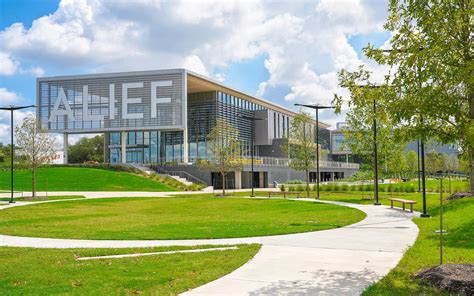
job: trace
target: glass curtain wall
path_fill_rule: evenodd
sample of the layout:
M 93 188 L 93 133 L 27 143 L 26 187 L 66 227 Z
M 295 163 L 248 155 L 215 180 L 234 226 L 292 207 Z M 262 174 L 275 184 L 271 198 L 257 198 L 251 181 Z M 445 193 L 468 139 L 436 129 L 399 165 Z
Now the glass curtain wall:
M 127 132 L 126 143 L 126 163 L 149 163 L 174 164 L 182 162 L 183 156 L 183 131 L 132 131 Z M 121 163 L 121 132 L 109 132 L 109 147 L 110 163 Z
M 194 163 L 199 159 L 207 159 L 212 157 L 208 147 L 209 135 L 216 122 L 216 118 L 222 118 L 226 120 L 239 130 L 239 139 L 242 145 L 241 152 L 243 156 L 250 156 L 251 152 L 252 134 L 252 120 L 243 118 L 240 116 L 252 116 L 254 110 L 261 110 L 266 109 L 259 105 L 238 97 L 222 92 L 215 92 L 195 93 L 188 95 L 188 131 L 189 153 L 189 161 Z M 257 148 L 255 153 L 258 154 Z

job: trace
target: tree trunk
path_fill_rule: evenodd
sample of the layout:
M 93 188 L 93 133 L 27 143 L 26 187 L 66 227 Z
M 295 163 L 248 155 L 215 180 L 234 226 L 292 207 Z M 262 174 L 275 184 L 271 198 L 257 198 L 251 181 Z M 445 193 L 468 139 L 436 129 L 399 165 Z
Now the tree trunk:
M 470 193 L 474 195 L 474 149 L 473 140 L 471 139 L 467 139 L 468 150 L 469 158 L 469 167 L 470 189 Z M 471 136 L 473 125 L 474 127 L 474 85 L 470 85 L 469 90 L 470 88 L 469 98 L 468 96 L 469 109 L 469 113 L 470 123 L 469 128 L 472 128 L 471 129 L 468 133 L 468 138 L 470 134 Z
M 32 168 L 32 197 L 33 199 L 36 198 L 36 169 L 34 165 Z
M 306 188 L 307 198 L 309 198 L 309 170 L 307 170 L 306 173 Z
M 226 174 L 225 173 L 221 173 L 222 175 L 223 180 L 222 191 L 222 196 L 225 196 L 226 178 Z

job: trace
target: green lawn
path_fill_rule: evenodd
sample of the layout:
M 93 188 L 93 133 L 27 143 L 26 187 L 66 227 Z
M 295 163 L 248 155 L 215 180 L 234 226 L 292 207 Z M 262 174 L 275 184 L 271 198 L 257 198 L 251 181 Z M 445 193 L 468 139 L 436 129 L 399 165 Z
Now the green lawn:
M 413 280 L 412 276 L 421 269 L 439 265 L 439 234 L 435 233 L 435 230 L 439 229 L 439 208 L 433 205 L 428 209 L 433 218 L 415 218 L 414 222 L 418 225 L 420 232 L 416 242 L 404 255 L 402 259 L 397 266 L 386 276 L 382 280 L 368 288 L 363 295 L 427 295 L 440 294 L 431 286 L 426 286 L 417 281 Z M 467 198 L 448 202 L 444 207 L 443 224 L 447 232 L 444 236 L 444 263 L 474 263 L 474 198 Z
M 117 171 L 95 168 L 63 167 L 48 167 L 46 168 L 40 168 L 37 173 L 37 190 L 40 191 L 175 191 L 176 189 L 165 184 L 137 175 L 129 173 Z M 16 191 L 31 191 L 31 171 L 27 170 L 17 170 L 14 177 Z M 10 189 L 10 172 L 6 171 L 0 171 L 0 189 Z
M 232 250 L 145 256 L 143 257 L 76 261 L 76 256 L 93 256 L 188 249 L 190 247 L 169 247 L 138 249 L 44 249 L 0 247 L 0 295 L 131 295 L 135 294 L 154 295 L 175 295 L 214 280 L 236 269 L 252 258 L 259 249 L 259 245 L 239 245 L 238 250 Z M 200 246 L 204 248 L 210 246 Z
M 36 204 L 24 207 L 16 207 L 0 211 L 0 234 L 40 237 L 87 239 L 135 239 L 139 240 L 156 239 L 184 239 L 250 237 L 322 230 L 340 227 L 360 221 L 365 217 L 365 213 L 351 208 L 318 203 L 277 199 L 272 200 L 262 199 L 203 197 L 192 196 L 179 198 L 118 198 L 96 199 Z
M 36 199 L 26 198 L 21 197 L 19 198 L 14 198 L 14 201 L 19 201 L 34 202 L 38 202 L 48 200 L 65 200 L 70 199 L 85 198 L 85 196 L 79 195 L 73 195 L 69 196 L 51 196 L 45 197 L 47 196 L 42 196 Z M 10 198 L 2 197 L 4 198 L 0 198 L 0 201 L 10 201 Z

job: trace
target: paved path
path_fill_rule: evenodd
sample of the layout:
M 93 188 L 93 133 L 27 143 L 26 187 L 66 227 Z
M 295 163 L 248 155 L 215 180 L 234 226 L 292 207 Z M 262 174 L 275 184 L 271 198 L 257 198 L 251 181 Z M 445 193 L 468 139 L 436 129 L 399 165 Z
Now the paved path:
M 0 246 L 7 246 L 50 248 L 113 248 L 167 246 L 181 246 L 259 243 L 262 247 L 255 257 L 237 270 L 219 279 L 185 293 L 183 295 L 232 295 L 293 294 L 358 295 L 367 286 L 383 277 L 391 269 L 396 266 L 406 249 L 415 242 L 419 230 L 410 218 L 415 215 L 385 206 L 359 205 L 355 204 L 321 201 L 327 203 L 338 204 L 360 209 L 367 214 L 366 219 L 352 225 L 337 229 L 305 233 L 262 237 L 229 239 L 129 241 L 52 239 L 19 237 L 0 235 Z

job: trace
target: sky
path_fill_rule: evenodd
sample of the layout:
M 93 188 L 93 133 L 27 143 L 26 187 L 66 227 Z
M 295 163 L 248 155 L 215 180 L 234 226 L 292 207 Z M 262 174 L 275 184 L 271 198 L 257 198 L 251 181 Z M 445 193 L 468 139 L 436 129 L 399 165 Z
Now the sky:
M 179 68 L 186 68 L 220 81 L 226 85 L 271 101 L 297 111 L 294 103 L 309 103 L 330 104 L 335 93 L 346 96 L 346 92 L 338 86 L 337 74 L 341 69 L 354 70 L 363 63 L 381 80 L 386 69 L 365 58 L 361 50 L 369 43 L 378 47 L 385 45 L 391 34 L 382 28 L 387 16 L 387 0 L 346 0 L 242 1 L 140 0 L 0 0 L 0 106 L 35 104 L 36 77 L 93 73 Z M 320 119 L 334 127 L 337 122 L 345 121 L 346 106 L 338 116 L 331 109 L 320 113 Z M 9 112 L 0 111 L 0 142 L 9 142 Z M 18 124 L 30 111 L 16 113 L 14 119 Z

